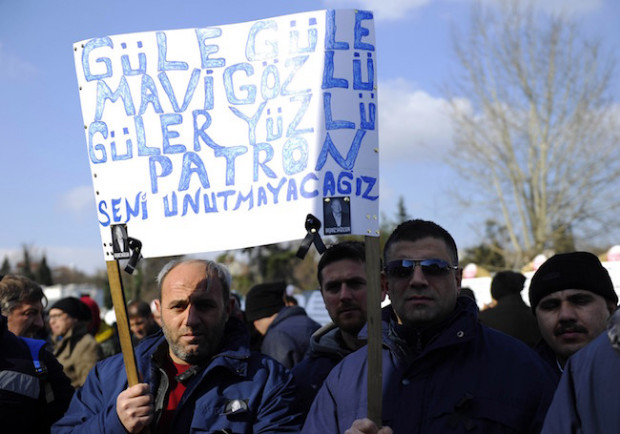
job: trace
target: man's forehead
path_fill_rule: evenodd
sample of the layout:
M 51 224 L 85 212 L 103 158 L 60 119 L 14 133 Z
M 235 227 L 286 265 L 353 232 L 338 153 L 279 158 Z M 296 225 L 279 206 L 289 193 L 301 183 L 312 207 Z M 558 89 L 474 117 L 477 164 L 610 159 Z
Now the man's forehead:
M 172 297 L 173 299 L 190 297 L 195 298 L 209 298 L 221 295 L 221 285 L 219 279 L 213 275 L 208 275 L 205 267 L 198 264 L 181 264 L 171 270 L 164 280 L 162 287 L 162 296 L 167 298 Z
M 33 302 L 27 301 L 20 303 L 12 309 L 14 310 L 18 310 L 23 311 L 31 309 L 35 309 L 39 311 L 43 310 L 43 306 L 41 301 L 35 301 Z
M 568 299 L 574 296 L 586 295 L 594 297 L 598 297 L 602 299 L 603 297 L 591 291 L 582 289 L 574 289 L 568 288 L 564 289 L 550 293 L 541 299 L 541 302 L 547 300 L 563 300 Z
M 365 264 L 358 260 L 348 258 L 344 258 L 339 260 L 331 262 L 325 266 L 322 270 L 322 274 L 325 279 L 330 275 L 360 274 L 365 278 Z
M 406 240 L 399 240 L 391 244 L 388 250 L 388 258 L 393 258 L 396 256 L 401 256 L 404 252 L 409 253 L 413 250 L 415 250 L 417 255 L 428 256 L 429 254 L 440 255 L 450 258 L 450 252 L 445 242 L 441 239 L 429 236 L 414 241 Z M 420 257 L 418 258 L 408 258 L 411 259 L 425 259 Z

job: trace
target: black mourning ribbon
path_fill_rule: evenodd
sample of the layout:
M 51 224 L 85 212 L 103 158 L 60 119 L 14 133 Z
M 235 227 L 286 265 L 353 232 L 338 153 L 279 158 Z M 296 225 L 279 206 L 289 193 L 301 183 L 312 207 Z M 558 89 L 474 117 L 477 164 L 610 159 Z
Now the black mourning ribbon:
M 127 238 L 128 242 L 129 248 L 132 252 L 132 254 L 124 270 L 129 274 L 133 274 L 133 272 L 136 268 L 137 264 L 142 257 L 141 252 L 142 244 L 140 240 L 133 238 L 129 237 Z
M 311 245 L 314 244 L 320 255 L 327 249 L 323 242 L 320 236 L 319 231 L 321 227 L 321 222 L 318 218 L 311 214 L 308 214 L 305 221 L 305 227 L 307 231 L 307 235 L 302 242 L 297 252 L 296 256 L 301 259 L 304 259 Z

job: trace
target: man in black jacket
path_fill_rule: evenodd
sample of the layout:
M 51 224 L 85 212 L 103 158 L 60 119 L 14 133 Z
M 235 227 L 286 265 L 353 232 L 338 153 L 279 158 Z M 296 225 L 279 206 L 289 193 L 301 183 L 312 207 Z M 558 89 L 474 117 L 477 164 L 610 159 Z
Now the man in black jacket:
M 0 431 L 8 433 L 49 433 L 50 426 L 64 414 L 74 393 L 68 378 L 64 375 L 62 367 L 50 352 L 35 343 L 44 344 L 44 341 L 31 339 L 33 355 L 25 340 L 16 336 L 8 330 L 6 317 L 0 315 Z
M 531 310 L 525 303 L 521 295 L 526 278 L 522 273 L 506 270 L 495 273 L 491 285 L 491 294 L 498 304 L 494 307 L 486 309 L 480 312 L 479 318 L 482 323 L 488 326 L 503 332 L 520 340 L 533 347 L 539 342 L 541 338 L 536 319 Z
M 309 317 L 301 306 L 285 306 L 284 299 L 286 285 L 283 281 L 255 285 L 251 288 L 246 297 L 245 313 L 247 321 L 253 324 L 257 331 L 264 336 L 261 345 L 261 353 L 270 356 L 286 367 L 290 369 L 302 360 L 308 348 L 311 335 L 321 326 Z

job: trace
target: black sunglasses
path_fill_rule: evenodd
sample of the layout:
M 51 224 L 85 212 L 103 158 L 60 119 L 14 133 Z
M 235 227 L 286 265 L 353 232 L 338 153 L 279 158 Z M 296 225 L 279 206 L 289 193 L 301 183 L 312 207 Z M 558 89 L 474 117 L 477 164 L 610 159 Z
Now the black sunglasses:
M 450 270 L 457 270 L 459 266 L 454 266 L 441 259 L 431 259 L 415 260 L 402 259 L 388 262 L 384 268 L 385 273 L 390 277 L 399 279 L 410 278 L 413 274 L 415 268 L 418 264 L 425 276 L 442 276 L 448 274 Z

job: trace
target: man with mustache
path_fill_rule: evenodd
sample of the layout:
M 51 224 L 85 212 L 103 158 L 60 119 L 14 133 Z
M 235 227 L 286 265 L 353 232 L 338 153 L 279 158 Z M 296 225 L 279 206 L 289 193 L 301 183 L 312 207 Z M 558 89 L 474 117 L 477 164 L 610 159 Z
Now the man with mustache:
M 299 432 L 299 415 L 291 412 L 294 392 L 292 376 L 277 362 L 249 350 L 249 333 L 244 323 L 231 315 L 230 274 L 224 266 L 212 261 L 195 259 L 169 262 L 160 272 L 158 278 L 160 297 L 157 304 L 161 313 L 162 330 L 144 339 L 136 349 L 136 359 L 142 383 L 128 387 L 121 354 L 113 356 L 101 362 L 91 371 L 83 388 L 75 395 L 65 416 L 54 427 L 53 432 L 124 433 L 137 433 L 148 427 L 151 432 L 188 432 L 193 431 L 227 433 L 278 432 Z
M 317 392 L 333 367 L 347 355 L 363 346 L 367 341 L 358 338 L 358 334 L 366 323 L 367 314 L 366 303 L 367 292 L 365 262 L 365 244 L 359 241 L 344 241 L 328 248 L 323 254 L 318 264 L 317 277 L 325 306 L 333 322 L 324 326 L 312 335 L 309 350 L 304 360 L 294 367 L 292 371 L 297 387 L 297 401 L 303 414 L 307 413 Z
M 391 305 L 383 308 L 382 327 L 382 411 L 380 423 L 383 428 L 367 419 L 368 353 L 364 347 L 347 356 L 331 371 L 317 395 L 307 416 L 302 433 L 360 433 L 463 434 L 475 432 L 502 433 L 539 433 L 555 387 L 548 366 L 523 342 L 483 325 L 478 321 L 478 307 L 470 297 L 459 297 L 462 271 L 458 264 L 458 252 L 455 241 L 445 229 L 433 222 L 422 220 L 411 220 L 400 224 L 386 241 L 383 256 L 382 287 L 390 297 Z
M 538 325 L 543 339 L 536 349 L 554 370 L 556 383 L 560 378 L 568 358 L 593 340 L 605 330 L 608 318 L 616 309 L 618 298 L 608 272 L 596 256 L 588 252 L 572 252 L 554 255 L 541 265 L 532 278 L 529 290 L 530 305 L 537 319 Z
M 620 311 L 617 310 L 609 319 L 606 332 L 602 333 L 588 345 L 578 352 L 567 362 L 552 403 L 547 414 L 542 434 L 587 433 L 620 433 L 620 397 L 618 393 L 620 386 Z

